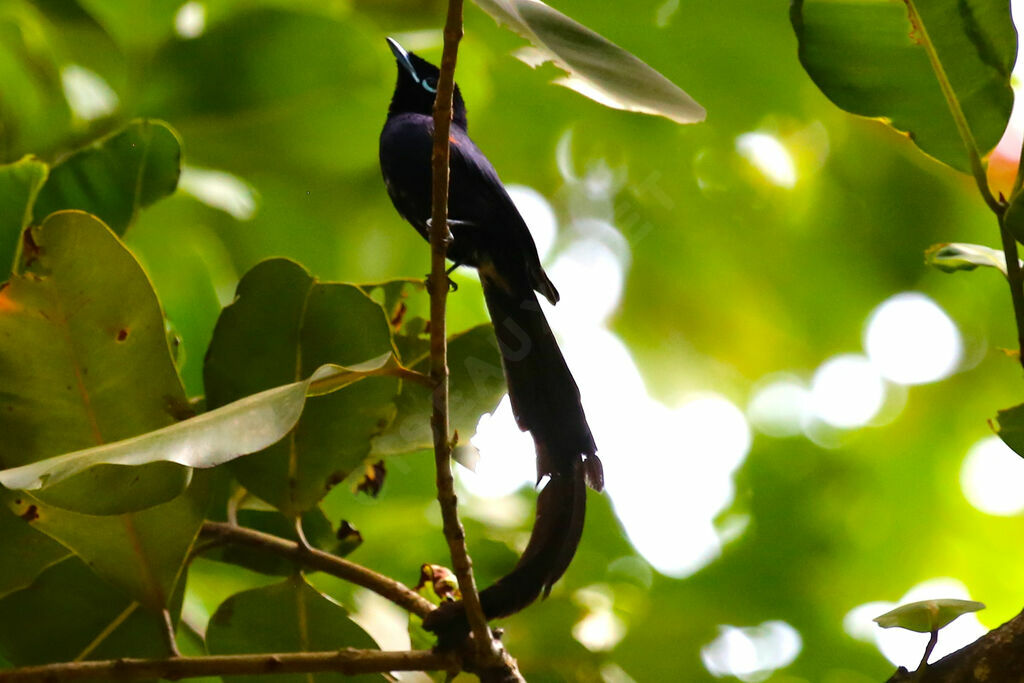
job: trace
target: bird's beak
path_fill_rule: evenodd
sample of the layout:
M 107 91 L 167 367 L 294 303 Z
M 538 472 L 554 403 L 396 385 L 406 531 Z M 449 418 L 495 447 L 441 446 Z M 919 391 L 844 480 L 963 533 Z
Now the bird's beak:
M 398 42 L 388 36 L 386 40 L 399 65 L 407 71 L 416 83 L 419 83 L 421 79 L 411 61 L 408 53 Z

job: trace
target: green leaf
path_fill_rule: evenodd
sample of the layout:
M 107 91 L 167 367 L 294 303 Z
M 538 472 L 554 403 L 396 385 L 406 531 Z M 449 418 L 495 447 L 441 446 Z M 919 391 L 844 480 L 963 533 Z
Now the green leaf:
M 0 471 L 0 483 L 8 489 L 35 490 L 55 485 L 98 465 L 136 466 L 163 462 L 198 468 L 213 467 L 272 445 L 285 436 L 294 426 L 302 413 L 308 395 L 322 396 L 367 377 L 386 375 L 395 367 L 390 353 L 379 358 L 350 368 L 331 365 L 322 366 L 307 379 L 271 389 L 238 400 L 220 408 L 148 433 L 127 439 L 45 459 L 31 464 Z
M 25 157 L 16 163 L 0 166 L 0 278 L 4 278 L 13 266 L 17 246 L 23 230 L 31 221 L 33 203 L 48 174 L 48 168 L 46 164 L 32 157 Z
M 68 557 L 71 553 L 58 543 L 40 532 L 33 530 L 28 522 L 0 507 L 0 547 L 3 553 L 3 560 L 0 564 L 0 598 L 30 585 L 40 573 L 48 567 Z
M 51 168 L 50 175 L 35 201 L 34 216 L 37 223 L 54 211 L 68 209 L 79 209 L 97 216 L 119 235 L 123 234 L 135 219 L 139 210 L 172 193 L 176 188 L 180 172 L 181 145 L 176 133 L 164 122 L 153 120 L 137 120 L 65 158 Z
M 1016 53 L 1016 35 L 1007 3 L 988 0 L 875 1 L 851 0 L 793 0 L 790 16 L 799 42 L 799 58 L 810 76 L 829 99 L 851 113 L 884 119 L 897 130 L 907 133 L 924 152 L 962 171 L 970 171 L 969 158 L 928 56 L 933 53 L 969 126 L 982 156 L 994 147 L 1006 127 L 1013 101 L 1010 76 Z M 915 27 L 910 18 L 915 9 L 922 22 Z
M 500 356 L 491 324 L 484 324 L 449 337 L 448 356 L 450 375 L 450 424 L 464 442 L 474 434 L 481 415 L 493 411 L 506 391 Z M 386 431 L 374 439 L 373 446 L 375 455 L 401 454 L 432 447 L 433 441 L 430 419 L 432 408 L 429 388 L 408 382 L 403 385 L 402 392 L 397 401 L 398 415 Z M 422 355 L 417 358 L 407 359 L 413 369 L 424 373 L 429 372 L 430 356 Z M 413 325 L 413 329 L 422 330 L 419 326 Z
M 962 243 L 945 243 L 931 246 L 925 253 L 925 263 L 944 272 L 969 271 L 979 267 L 992 267 L 1007 275 L 1005 255 L 1002 251 L 981 245 Z
M 339 650 L 343 648 L 377 649 L 376 643 L 362 628 L 350 620 L 342 607 L 309 586 L 301 576 L 297 575 L 284 582 L 236 594 L 222 604 L 211 619 L 207 631 L 207 643 L 210 654 L 238 654 L 268 652 L 305 652 Z M 341 674 L 298 674 L 274 677 L 281 683 L 298 683 L 361 680 L 382 680 L 379 675 L 346 677 Z M 261 676 L 232 676 L 223 678 L 230 683 L 259 683 L 265 679 Z
M 80 5 L 95 18 L 120 45 L 130 51 L 150 49 L 172 35 L 175 15 L 182 3 L 178 0 L 81 0 Z
M 28 265 L 0 289 L 0 419 L 0 465 L 8 468 L 33 463 L 53 456 L 125 439 L 173 423 L 190 411 L 169 352 L 160 305 L 141 267 L 116 236 L 96 218 L 78 211 L 58 212 L 30 231 L 32 245 L 23 255 Z M 188 482 L 189 470 L 167 463 L 157 463 L 137 469 L 105 465 L 92 468 L 40 494 L 47 503 L 93 514 L 115 514 L 154 505 L 177 496 Z
M 354 285 L 318 282 L 296 263 L 277 258 L 257 265 L 240 281 L 235 302 L 222 312 L 206 357 L 204 376 L 208 406 L 217 407 L 246 395 L 301 378 L 323 364 L 357 362 L 393 352 L 390 329 L 382 308 Z M 384 376 L 308 400 L 299 423 L 284 441 L 231 464 L 232 470 L 245 487 L 292 518 L 311 508 L 336 484 L 361 465 L 370 450 L 370 439 L 391 423 L 399 381 Z
M 984 604 L 980 602 L 957 599 L 934 599 L 905 604 L 873 619 L 880 626 L 884 628 L 898 627 L 913 631 L 927 633 L 938 630 L 942 628 L 963 614 L 974 612 L 985 608 Z
M 167 606 L 177 582 L 189 550 L 203 521 L 208 493 L 205 477 L 197 476 L 195 481 L 184 494 L 169 502 L 137 512 L 120 515 L 93 516 L 53 507 L 25 492 L 6 492 L 0 489 L 0 496 L 11 510 L 38 530 L 56 540 L 82 558 L 91 569 L 101 577 L 120 587 L 134 599 L 152 610 L 159 611 Z
M 518 57 L 533 67 L 550 60 L 568 75 L 555 81 L 607 107 L 663 116 L 681 124 L 704 121 L 706 114 L 705 109 L 681 89 L 637 57 L 584 26 L 538 0 L 475 0 L 476 4 L 489 14 L 498 22 L 531 42 L 532 47 L 521 50 Z
M 1024 458 L 1024 404 L 1013 407 L 997 411 L 997 434 L 1009 448 Z
M 163 635 L 164 623 L 161 615 L 146 609 L 94 574 L 80 559 L 71 557 L 47 569 L 28 588 L 0 598 L 0 654 L 17 666 L 73 661 L 78 658 L 97 659 L 125 657 L 164 657 L 170 655 Z

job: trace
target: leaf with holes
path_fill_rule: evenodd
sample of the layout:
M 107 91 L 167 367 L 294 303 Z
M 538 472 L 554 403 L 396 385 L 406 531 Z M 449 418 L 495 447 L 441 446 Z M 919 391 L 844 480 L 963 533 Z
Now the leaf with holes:
M 48 168 L 46 164 L 32 157 L 26 157 L 15 163 L 0 166 L 0 280 L 5 279 L 13 266 L 17 246 L 22 232 L 31 220 L 33 203 L 48 174 Z
M 324 363 L 354 363 L 394 352 L 389 324 L 382 308 L 355 285 L 319 282 L 299 265 L 283 258 L 259 263 L 240 280 L 235 301 L 220 316 L 205 360 L 204 377 L 208 407 L 216 408 L 253 393 L 301 379 Z M 283 441 L 230 464 L 241 484 L 292 518 L 311 508 L 336 484 L 361 465 L 370 450 L 370 439 L 389 425 L 395 413 L 394 402 L 400 382 L 392 377 L 379 377 L 308 400 L 299 423 Z
M 861 0 L 794 0 L 791 5 L 791 20 L 799 42 L 799 59 L 810 76 L 829 99 L 850 113 L 884 119 L 897 130 L 907 133 L 924 152 L 962 171 L 970 171 L 969 158 L 940 83 L 947 84 L 950 97 L 961 110 L 981 155 L 994 148 L 1006 127 L 1013 101 L 1010 79 L 1016 53 L 1016 34 L 1007 3 L 988 0 L 957 0 L 865 2 Z
M 176 133 L 165 123 L 155 120 L 138 120 L 130 123 L 122 129 L 66 157 L 51 168 L 49 177 L 37 196 L 34 207 L 34 219 L 38 222 L 57 210 L 77 209 L 89 212 L 102 220 L 119 235 L 123 235 L 141 209 L 170 194 L 175 190 L 180 173 L 181 145 Z
M 607 107 L 663 116 L 681 124 L 704 121 L 706 114 L 704 108 L 668 79 L 632 54 L 539 0 L 473 0 L 498 22 L 531 42 L 532 46 L 519 51 L 519 59 L 532 66 L 551 61 L 568 75 L 555 81 Z
M 69 211 L 56 213 L 30 231 L 31 242 L 23 256 L 28 264 L 0 289 L 0 434 L 0 466 L 11 468 L 41 461 L 49 457 L 122 440 L 172 424 L 189 414 L 189 407 L 168 348 L 160 306 L 150 283 L 135 258 L 105 225 L 85 212 Z M 175 464 L 160 462 L 138 468 L 104 465 L 92 468 L 38 494 L 48 504 L 92 514 L 116 514 L 149 507 L 176 497 L 185 487 L 190 471 Z
M 239 593 L 227 599 L 212 616 L 207 631 L 207 644 L 210 654 L 240 654 L 270 652 L 304 652 L 340 650 L 344 648 L 378 649 L 376 643 L 363 629 L 350 619 L 342 607 L 311 587 L 301 575 L 295 575 L 284 582 Z M 274 678 L 282 683 L 308 683 L 311 679 L 321 683 L 330 681 L 383 680 L 379 674 L 348 677 L 338 673 L 280 675 Z M 265 676 L 229 676 L 224 679 L 229 683 L 261 683 Z

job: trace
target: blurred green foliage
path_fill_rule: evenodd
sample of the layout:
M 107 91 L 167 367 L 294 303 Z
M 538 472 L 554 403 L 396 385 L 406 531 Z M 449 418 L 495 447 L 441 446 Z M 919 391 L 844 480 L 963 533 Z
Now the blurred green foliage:
M 941 382 L 910 388 L 902 412 L 890 423 L 845 433 L 828 449 L 801 437 L 757 436 L 735 483 L 735 501 L 721 519 L 745 517 L 748 525 L 714 562 L 687 579 L 672 579 L 651 569 L 630 545 L 607 497 L 592 495 L 583 544 L 572 567 L 548 599 L 506 622 L 505 642 L 531 681 L 581 680 L 710 680 L 700 649 L 716 638 L 721 625 L 750 626 L 781 619 L 799 631 L 803 646 L 795 662 L 768 679 L 785 683 L 877 681 L 893 669 L 876 648 L 845 633 L 842 619 L 855 605 L 898 598 L 915 584 L 938 575 L 957 578 L 990 607 L 979 618 L 992 628 L 1019 611 L 1022 600 L 1013 569 L 1023 561 L 1018 518 L 988 516 L 969 505 L 959 487 L 960 468 L 969 446 L 990 433 L 985 419 L 1020 401 L 1019 367 L 997 349 L 1016 345 L 1005 281 L 991 268 L 951 276 L 923 267 L 922 252 L 937 242 L 998 244 L 996 226 L 969 179 L 921 154 L 907 137 L 838 110 L 804 72 L 785 3 L 753 0 L 640 0 L 622 4 L 559 0 L 556 7 L 637 54 L 693 95 L 709 112 L 707 123 L 691 127 L 607 109 L 547 83 L 557 72 L 549 66 L 531 70 L 509 56 L 522 42 L 469 5 L 457 79 L 469 105 L 471 132 L 507 182 L 530 185 L 550 200 L 561 225 L 555 251 L 579 234 L 571 219 L 590 217 L 612 221 L 625 237 L 631 264 L 611 328 L 626 341 L 652 395 L 672 407 L 694 392 L 717 391 L 744 407 L 760 379 L 779 370 L 809 375 L 826 357 L 860 350 L 865 317 L 882 300 L 905 289 L 926 292 L 956 320 L 966 346 L 964 370 Z M 111 200 L 125 212 L 103 215 L 102 204 L 70 207 L 66 188 L 48 208 L 90 208 L 108 221 L 142 265 L 181 344 L 180 372 L 188 398 L 204 395 L 203 362 L 222 308 L 232 303 L 240 277 L 269 257 L 291 258 L 321 282 L 372 282 L 421 277 L 428 267 L 428 249 L 394 213 L 379 177 L 375 148 L 395 76 L 384 35 L 402 34 L 410 48 L 437 61 L 443 3 L 437 0 L 207 0 L 200 34 L 174 28 L 183 11 L 179 0 L 4 0 L 0 7 L 0 161 L 20 190 L 0 196 L 0 268 L 6 269 L 46 169 L 23 156 L 34 153 L 56 178 L 96 152 L 73 153 L 143 116 L 163 120 L 178 134 L 185 173 L 177 191 L 157 202 L 144 182 Z M 186 497 L 167 503 L 182 521 L 161 529 L 166 509 L 84 520 L 75 538 L 60 538 L 78 557 L 31 533 L 0 573 L 0 659 L 17 664 L 69 658 L 162 655 L 158 615 L 130 607 L 133 598 L 152 607 L 185 600 L 184 631 L 202 626 L 228 596 L 245 590 L 284 591 L 275 578 L 204 559 L 191 564 L 186 588 L 167 573 L 142 586 L 134 569 L 119 535 L 140 534 L 163 568 L 177 567 L 201 514 Z M 388 458 L 385 487 L 377 498 L 353 493 L 366 445 L 340 469 L 355 473 L 323 498 L 328 521 L 349 520 L 365 538 L 352 559 L 413 585 L 422 563 L 448 561 L 433 498 L 433 469 L 425 451 Z M 486 585 L 509 570 L 530 520 L 503 529 L 471 505 L 465 525 L 480 584 Z M 577 591 L 599 587 L 626 628 L 621 641 L 610 651 L 589 651 L 572 633 L 588 610 Z M 736 150 L 739 134 L 769 133 L 791 150 L 797 175 L 792 189 L 771 183 Z M 71 108 L 65 95 L 69 65 L 79 65 L 107 84 L 117 103 L 92 118 Z M 189 170 L 231 173 L 248 192 L 253 206 L 226 210 L 187 181 Z M 449 299 L 451 331 L 487 321 L 471 275 L 455 274 L 462 287 Z M 322 608 L 320 591 L 353 612 L 359 596 L 342 582 L 315 574 L 295 590 Z M 615 191 L 602 200 L 583 201 L 566 165 L 579 177 L 607 172 Z M 0 371 L 31 360 L 39 345 L 27 339 L 0 355 Z M 694 472 L 704 467 L 701 453 L 667 442 L 664 457 L 683 458 Z M 227 485 L 215 480 L 209 517 L 224 516 Z M 234 652 L 263 636 L 221 631 Z M 665 544 L 682 544 L 675 519 L 664 519 Z M 87 649 L 104 627 L 125 619 L 96 650 Z M 176 161 L 177 147 L 161 132 L 161 156 Z M 248 391 L 274 384 L 238 371 Z M 394 434 L 386 431 L 373 446 L 393 454 Z M 408 329 L 425 308 L 410 294 Z M 391 329 L 391 341 L 400 351 L 418 346 Z M 560 167 L 555 148 L 572 135 Z M 16 513 L 31 516 L 24 502 L 7 502 Z M 122 526 L 109 534 L 94 519 Z M 25 566 L 41 572 L 29 587 Z M 0 327 L 0 345 L 16 341 Z

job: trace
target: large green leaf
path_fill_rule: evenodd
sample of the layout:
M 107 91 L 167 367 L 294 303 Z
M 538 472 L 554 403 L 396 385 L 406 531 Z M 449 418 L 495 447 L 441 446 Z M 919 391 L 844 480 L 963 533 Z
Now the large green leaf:
M 307 379 L 243 398 L 204 414 L 131 438 L 49 458 L 26 465 L 0 471 L 0 484 L 10 489 L 35 490 L 56 485 L 90 468 L 102 465 L 145 465 L 151 463 L 173 463 L 189 467 L 209 468 L 262 449 L 278 441 L 294 427 L 301 414 L 308 395 L 325 395 L 367 377 L 388 375 L 400 370 L 389 355 L 349 368 L 331 365 L 322 366 Z
M 207 477 L 197 476 L 195 481 L 184 494 L 169 502 L 142 511 L 117 515 L 93 516 L 49 506 L 26 492 L 2 492 L 3 500 L 11 510 L 34 527 L 73 551 L 98 575 L 121 588 L 137 601 L 152 610 L 159 611 L 167 606 L 177 583 L 187 555 L 203 521 L 208 496 Z
M 450 375 L 450 424 L 464 442 L 474 434 L 481 415 L 493 411 L 506 391 L 500 356 L 491 324 L 484 324 L 451 336 L 448 345 L 448 360 Z M 432 411 L 431 392 L 427 387 L 406 382 L 397 402 L 398 414 L 391 426 L 373 441 L 374 453 L 381 455 L 405 453 L 432 447 L 433 439 L 430 419 Z M 399 346 L 420 351 L 419 355 L 404 359 L 414 369 L 424 373 L 429 373 L 429 350 L 423 342 L 426 336 L 425 327 L 413 319 L 405 324 L 413 332 L 412 339 L 407 339 Z M 403 340 L 401 335 L 395 342 Z
M 239 283 L 235 302 L 224 310 L 219 320 L 205 361 L 204 376 L 208 406 L 215 407 L 270 387 L 301 379 L 324 363 L 351 363 L 393 352 L 390 329 L 382 308 L 354 285 L 318 282 L 300 266 L 283 258 L 257 264 Z M 311 508 L 334 486 L 360 465 L 370 450 L 370 439 L 388 425 L 395 413 L 394 398 L 398 390 L 398 380 L 384 377 L 344 388 L 328 396 L 310 399 L 297 426 L 286 439 L 263 451 L 233 462 L 231 468 L 244 486 L 292 518 Z
M 180 172 L 181 146 L 176 133 L 164 122 L 152 120 L 138 120 L 68 156 L 52 167 L 49 178 L 38 195 L 34 209 L 35 220 L 40 221 L 52 212 L 65 209 L 80 209 L 99 217 L 120 236 L 135 219 L 140 209 L 172 193 L 176 188 Z
M 14 263 L 14 256 L 22 231 L 31 222 L 33 201 L 47 177 L 48 171 L 46 164 L 32 157 L 26 157 L 16 163 L 0 166 L 0 279 L 4 279 Z
M 10 593 L 27 587 L 46 568 L 67 557 L 70 553 L 67 549 L 45 535 L 31 528 L 27 521 L 0 507 L 0 537 L 3 550 L 3 560 L 0 564 L 0 598 Z
M 182 3 L 177 0 L 80 0 L 81 6 L 92 15 L 121 46 L 129 50 L 152 50 L 173 33 L 175 15 Z
M 284 8 L 259 8 L 248 2 L 244 11 L 229 14 L 194 40 L 168 42 L 156 56 L 141 98 L 144 112 L 170 121 L 189 143 L 190 158 L 204 165 L 241 170 L 264 169 L 278 173 L 288 168 L 307 176 L 314 168 L 321 173 L 370 168 L 375 162 L 380 120 L 365 113 L 383 108 L 375 89 L 386 72 L 391 79 L 390 66 L 380 49 L 385 47 L 376 27 L 360 22 L 354 13 L 289 11 Z
M 886 119 L 896 129 L 907 133 L 923 151 L 960 170 L 970 170 L 969 158 L 931 63 L 934 58 L 962 111 L 982 155 L 994 147 L 1005 129 L 1013 102 L 1010 75 L 1016 53 L 1016 34 L 1010 17 L 1008 1 L 991 0 L 793 0 L 790 16 L 799 41 L 799 59 L 820 89 L 840 107 L 855 114 Z M 920 24 L 911 20 L 919 15 Z
M 664 116 L 678 123 L 691 123 L 703 121 L 706 115 L 705 109 L 681 89 L 637 57 L 584 26 L 538 0 L 475 0 L 476 4 L 501 23 L 530 41 L 533 47 L 520 51 L 520 59 L 534 66 L 550 60 L 569 75 L 555 81 L 600 103 L 614 108 Z
M 161 614 L 147 610 L 90 571 L 80 559 L 71 557 L 47 569 L 28 588 L 0 598 L 0 654 L 13 664 L 21 666 L 74 660 L 78 658 L 97 659 L 125 657 L 164 657 L 170 654 L 163 636 L 164 622 Z
M 927 633 L 941 629 L 960 616 L 983 609 L 985 605 L 981 602 L 959 599 L 946 598 L 912 602 L 898 607 L 873 619 L 881 628 L 890 628 L 897 627 L 918 632 Z
M 345 648 L 377 649 L 377 645 L 363 629 L 349 619 L 343 608 L 308 585 L 299 574 L 284 582 L 236 594 L 224 602 L 212 617 L 207 630 L 207 644 L 210 654 L 237 654 L 267 652 L 304 652 L 338 650 Z M 359 680 L 382 680 L 378 675 L 347 677 L 339 674 L 277 676 L 280 683 L 299 683 Z M 259 676 L 232 676 L 224 679 L 232 683 L 255 683 L 264 679 Z
M 31 231 L 32 247 L 25 252 L 26 266 L 0 289 L 0 450 L 0 466 L 15 467 L 57 455 L 116 441 L 168 425 L 187 414 L 187 403 L 167 345 L 161 308 L 142 269 L 113 233 L 97 219 L 80 211 L 56 212 Z M 83 512 L 109 514 L 147 507 L 177 496 L 188 480 L 188 470 L 165 462 L 138 468 L 99 465 L 40 494 L 47 502 Z
M 0 5 L 0 81 L 3 85 L 0 103 L 0 118 L 4 122 L 0 132 L 0 161 L 16 159 L 29 152 L 39 153 L 53 145 L 65 135 L 71 120 L 71 113 L 63 92 L 59 68 L 61 61 L 52 46 L 39 38 L 47 33 L 46 21 L 33 3 L 8 1 Z

